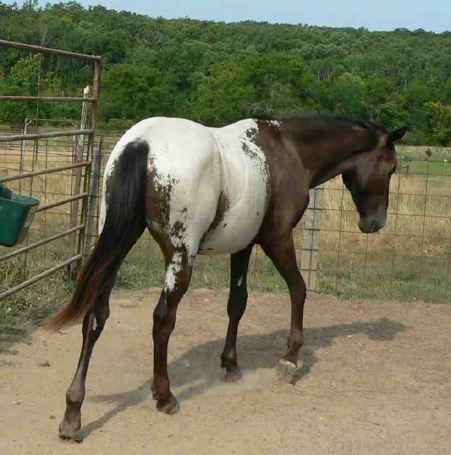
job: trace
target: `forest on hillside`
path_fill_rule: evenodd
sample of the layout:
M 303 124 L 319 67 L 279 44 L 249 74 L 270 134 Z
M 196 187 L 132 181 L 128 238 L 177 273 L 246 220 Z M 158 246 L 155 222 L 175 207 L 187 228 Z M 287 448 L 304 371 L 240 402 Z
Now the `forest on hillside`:
M 411 129 L 408 139 L 410 144 L 451 145 L 451 32 L 436 34 L 422 30 L 410 31 L 401 28 L 391 32 L 370 32 L 366 29 L 336 28 L 245 22 L 231 24 L 184 19 L 170 20 L 111 10 L 101 6 L 85 8 L 75 2 L 40 7 L 32 0 L 21 7 L 0 3 L 0 38 L 103 56 L 103 65 L 100 125 L 112 129 L 123 128 L 145 117 L 160 115 L 186 117 L 215 127 L 252 115 L 276 115 L 299 112 L 328 112 L 378 122 L 390 129 L 406 123 Z M 20 51 L 0 48 L 0 94 L 36 94 L 39 80 L 40 95 L 80 95 L 84 86 L 90 81 L 92 65 L 62 57 L 42 57 Z M 21 123 L 25 117 L 35 115 L 35 105 L 1 102 L 0 107 L 0 123 Z M 79 105 L 43 104 L 39 116 L 47 118 L 79 118 Z

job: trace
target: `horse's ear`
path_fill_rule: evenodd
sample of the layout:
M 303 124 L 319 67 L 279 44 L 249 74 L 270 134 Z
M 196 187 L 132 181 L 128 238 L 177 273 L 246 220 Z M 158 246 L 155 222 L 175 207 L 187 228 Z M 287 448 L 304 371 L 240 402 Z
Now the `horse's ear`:
M 395 142 L 399 140 L 404 137 L 404 136 L 408 130 L 408 127 L 404 126 L 404 127 L 399 128 L 394 131 L 391 133 L 390 133 L 388 138 L 389 140 L 389 142 Z

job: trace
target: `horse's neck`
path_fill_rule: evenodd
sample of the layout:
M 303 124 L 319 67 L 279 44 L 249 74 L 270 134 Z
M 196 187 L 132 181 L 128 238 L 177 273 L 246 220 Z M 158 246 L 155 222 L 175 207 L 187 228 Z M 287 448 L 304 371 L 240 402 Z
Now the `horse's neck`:
M 317 158 L 309 169 L 310 181 L 310 188 L 313 188 L 341 174 L 350 168 L 355 160 L 355 156 L 338 152 L 337 153 L 333 153 L 328 156 L 318 156 Z
M 313 188 L 341 174 L 352 167 L 361 152 L 369 149 L 368 140 L 363 134 L 357 135 L 350 139 L 341 134 L 336 137 L 330 137 L 325 141 L 319 141 L 318 144 L 305 142 L 299 145 L 297 148 L 304 166 L 310 177 L 310 188 Z

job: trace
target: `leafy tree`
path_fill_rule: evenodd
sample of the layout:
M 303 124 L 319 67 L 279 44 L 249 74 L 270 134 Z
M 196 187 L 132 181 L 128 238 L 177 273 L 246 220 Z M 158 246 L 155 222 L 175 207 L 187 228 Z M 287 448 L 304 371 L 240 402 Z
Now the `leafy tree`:
M 199 89 L 195 118 L 210 124 L 219 125 L 225 121 L 229 122 L 245 116 L 265 113 L 270 114 L 286 111 L 298 111 L 312 105 L 310 94 L 315 82 L 313 75 L 298 56 L 291 54 L 282 55 L 274 53 L 260 56 L 255 54 L 236 57 L 214 65 L 209 76 Z
M 429 128 L 430 126 L 432 140 L 438 145 L 448 145 L 451 141 L 451 106 L 440 102 L 433 102 L 432 101 L 425 103 L 425 109 Z
M 19 59 L 11 69 L 9 74 L 0 81 L 0 92 L 15 95 L 36 95 L 35 90 L 39 73 L 39 55 Z M 9 123 L 18 123 L 23 121 L 27 117 L 33 115 L 34 111 L 33 107 L 28 103 L 6 103 L 0 111 L 0 117 L 1 121 Z
M 349 73 L 345 73 L 332 81 L 329 87 L 329 95 L 328 93 L 330 111 L 331 110 L 350 117 L 360 118 L 367 117 L 367 91 L 365 82 L 359 76 Z

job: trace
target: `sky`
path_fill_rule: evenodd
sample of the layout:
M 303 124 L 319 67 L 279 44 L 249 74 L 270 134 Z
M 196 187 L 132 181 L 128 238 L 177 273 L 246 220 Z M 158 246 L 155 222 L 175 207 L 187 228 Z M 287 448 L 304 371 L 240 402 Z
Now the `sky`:
M 412 30 L 421 28 L 428 31 L 441 32 L 451 30 L 451 0 L 304 0 L 126 0 L 77 0 L 84 6 L 100 4 L 108 8 L 119 10 L 125 10 L 156 17 L 174 18 L 187 17 L 195 19 L 231 22 L 245 20 L 266 21 L 272 23 L 280 23 L 303 24 L 336 27 L 364 27 L 370 30 L 392 30 L 396 28 L 406 28 Z M 58 3 L 63 0 L 55 1 L 38 0 L 41 7 L 48 3 Z M 14 1 L 0 0 L 0 2 L 10 4 Z M 16 0 L 20 6 L 23 0 Z

